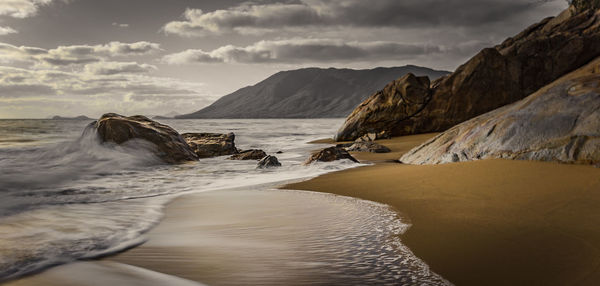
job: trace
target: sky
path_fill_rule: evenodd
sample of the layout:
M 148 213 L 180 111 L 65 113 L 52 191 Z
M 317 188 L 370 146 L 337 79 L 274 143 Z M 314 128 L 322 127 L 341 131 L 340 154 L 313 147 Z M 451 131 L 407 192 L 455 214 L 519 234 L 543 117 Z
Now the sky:
M 410 64 L 452 71 L 482 49 L 499 43 L 545 17 L 554 16 L 567 7 L 565 0 L 265 0 L 247 1 L 225 0 L 0 0 L 0 118 L 46 118 L 56 115 L 97 117 L 104 113 L 159 115 L 193 112 L 242 87 L 254 84 L 279 71 L 308 67 L 328 67 L 360 69 Z

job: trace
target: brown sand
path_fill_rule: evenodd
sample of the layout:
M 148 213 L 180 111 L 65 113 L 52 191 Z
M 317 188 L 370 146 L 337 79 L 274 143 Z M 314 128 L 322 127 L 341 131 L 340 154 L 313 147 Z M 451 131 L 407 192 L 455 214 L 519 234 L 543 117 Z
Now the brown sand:
M 406 165 L 381 161 L 399 158 L 401 154 L 432 135 L 418 135 L 379 141 L 392 149 L 394 153 L 382 154 L 354 154 L 361 160 L 380 161 L 374 166 L 352 169 L 324 175 L 308 181 L 288 185 L 283 188 L 326 192 L 366 199 L 391 205 L 409 219 L 413 226 L 400 238 L 414 253 L 430 265 L 431 269 L 457 285 L 600 285 L 600 168 L 528 161 L 491 160 L 428 166 Z

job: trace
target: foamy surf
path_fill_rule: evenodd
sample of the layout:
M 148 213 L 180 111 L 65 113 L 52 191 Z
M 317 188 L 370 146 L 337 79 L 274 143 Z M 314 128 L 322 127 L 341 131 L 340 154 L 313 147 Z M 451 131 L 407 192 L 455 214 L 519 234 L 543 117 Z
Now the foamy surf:
M 184 194 L 235 189 L 259 189 L 271 188 L 283 181 L 297 180 L 358 166 L 350 161 L 319 163 L 306 166 L 302 164 L 311 151 L 323 146 L 305 143 L 316 139 L 329 137 L 339 123 L 340 119 L 314 120 L 174 120 L 165 122 L 181 132 L 236 132 L 236 146 L 242 149 L 259 148 L 271 154 L 281 151 L 277 156 L 283 167 L 274 169 L 256 169 L 256 161 L 226 160 L 226 157 L 203 159 L 196 163 L 172 166 L 163 164 L 150 153 L 145 142 L 133 141 L 121 146 L 100 144 L 92 131 L 80 133 L 89 122 L 65 122 L 63 127 L 53 122 L 49 133 L 44 128 L 44 121 L 12 122 L 20 126 L 9 137 L 18 137 L 22 132 L 28 138 L 36 138 L 35 132 L 45 131 L 38 136 L 39 144 L 32 146 L 23 142 L 0 147 L 0 244 L 0 280 L 8 280 L 55 265 L 110 254 L 140 244 L 146 240 L 145 233 L 160 221 L 163 206 L 174 197 Z M 424 268 L 405 251 L 402 260 Z M 395 246 L 390 244 L 387 256 L 403 248 L 398 241 Z M 397 256 L 377 263 L 399 263 Z M 60 142 L 56 140 L 61 133 L 69 138 Z M 3 120 L 2 126 L 11 125 Z M 350 241 L 361 238 L 355 235 Z M 371 229 L 377 233 L 381 229 Z M 382 232 L 391 235 L 395 232 Z

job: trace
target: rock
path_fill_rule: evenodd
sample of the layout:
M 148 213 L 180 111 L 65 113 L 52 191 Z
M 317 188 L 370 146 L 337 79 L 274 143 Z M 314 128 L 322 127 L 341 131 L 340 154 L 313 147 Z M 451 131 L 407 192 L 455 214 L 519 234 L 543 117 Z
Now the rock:
M 403 163 L 416 164 L 435 164 L 493 158 L 536 160 L 578 164 L 600 164 L 600 85 L 600 74 L 596 72 L 600 66 L 600 57 L 587 65 L 568 74 L 520 101 L 500 108 L 467 121 L 452 128 L 408 152 L 400 159 Z
M 375 141 L 377 138 L 377 134 L 375 133 L 367 133 L 361 137 L 355 140 L 355 141 L 360 142 L 368 142 Z
M 100 119 L 91 124 L 97 131 L 98 135 L 102 142 L 113 142 L 117 144 L 122 144 L 130 140 L 137 139 L 148 141 L 156 146 L 155 153 L 159 158 L 168 163 L 180 163 L 188 161 L 194 161 L 199 158 L 188 145 L 179 133 L 170 127 L 149 119 L 147 117 L 139 115 L 127 117 L 113 113 L 109 113 L 103 115 Z
M 235 160 L 259 160 L 268 155 L 263 150 L 257 149 L 250 149 L 248 150 L 244 150 L 237 154 L 235 154 L 228 158 L 228 159 Z
M 392 151 L 387 147 L 377 143 L 373 142 L 367 142 L 361 141 L 363 142 L 356 142 L 354 143 L 350 146 L 345 149 L 348 151 L 371 152 L 376 153 L 387 153 Z
M 376 93 L 361 104 L 352 112 L 338 132 L 335 139 L 338 141 L 350 141 L 365 135 L 370 139 L 369 133 L 374 133 L 386 130 L 391 126 L 409 118 L 420 111 L 431 99 L 430 80 L 426 77 L 418 77 L 409 73 L 401 78 L 390 83 L 382 90 Z
M 354 162 L 359 163 L 360 162 L 350 155 L 344 148 L 338 147 L 328 147 L 316 153 L 312 154 L 304 164 L 308 164 L 312 163 L 316 161 L 328 162 L 336 160 L 348 159 Z
M 185 133 L 181 135 L 189 145 L 198 158 L 206 158 L 226 155 L 230 155 L 238 153 L 237 149 L 234 142 L 235 136 L 233 133 L 224 134 L 214 133 Z
M 406 76 L 389 84 L 381 91 L 374 94 L 357 107 L 347 119 L 336 135 L 336 141 L 345 141 L 354 140 L 368 133 L 385 131 L 394 136 L 443 131 L 457 124 L 497 108 L 521 99 L 565 74 L 578 68 L 600 55 L 600 11 L 587 10 L 577 14 L 575 8 L 571 7 L 558 16 L 545 19 L 495 47 L 484 49 L 448 76 L 438 79 L 429 86 L 427 80 L 414 77 Z
M 282 154 L 285 152 L 281 151 L 277 151 L 276 154 Z
M 258 162 L 257 167 L 258 168 L 262 168 L 279 167 L 282 165 L 281 164 L 275 156 L 267 155 Z

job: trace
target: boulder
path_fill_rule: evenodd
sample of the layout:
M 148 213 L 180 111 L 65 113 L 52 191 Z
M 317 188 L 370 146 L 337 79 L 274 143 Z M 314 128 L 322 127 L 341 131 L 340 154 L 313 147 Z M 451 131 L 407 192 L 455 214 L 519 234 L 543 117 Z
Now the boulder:
M 262 169 L 264 168 L 279 167 L 282 165 L 281 164 L 275 156 L 268 155 L 264 157 L 258 162 L 257 167 Z
M 132 116 L 128 117 L 113 113 L 109 113 L 103 115 L 100 119 L 90 124 L 96 129 L 99 137 L 102 142 L 112 142 L 118 144 L 122 144 L 130 140 L 137 139 L 144 140 L 151 143 L 157 147 L 153 151 L 159 158 L 168 163 L 180 163 L 190 161 L 194 161 L 199 158 L 188 145 L 179 133 L 167 125 L 164 125 L 140 115 Z
M 394 136 L 443 131 L 457 124 L 497 108 L 521 99 L 565 74 L 578 68 L 600 55 L 600 11 L 590 10 L 579 12 L 573 6 L 556 16 L 545 19 L 495 47 L 484 49 L 448 76 L 441 78 L 426 86 L 427 80 L 406 76 L 389 84 L 381 91 L 374 94 L 355 109 L 338 131 L 336 137 L 336 141 L 350 141 L 369 133 L 385 132 Z
M 199 158 L 206 158 L 226 155 L 230 155 L 238 153 L 237 149 L 234 142 L 235 136 L 233 133 L 224 134 L 216 133 L 184 133 L 182 136 L 193 151 Z
M 257 149 L 248 149 L 250 150 L 245 150 L 231 156 L 227 159 L 234 160 L 259 160 L 268 155 L 263 150 Z
M 311 155 L 308 159 L 304 164 L 310 164 L 316 161 L 328 162 L 336 160 L 347 159 L 357 163 L 360 162 L 350 155 L 344 148 L 338 147 L 329 147 L 322 150 Z
M 357 141 L 345 149 L 348 151 L 368 152 L 377 153 L 387 153 L 392 151 L 387 147 L 377 143 L 369 141 L 370 142 L 361 141 Z
M 454 127 L 406 153 L 400 159 L 403 163 L 414 164 L 435 164 L 493 158 L 551 161 L 564 163 L 585 164 L 600 164 L 600 57 L 587 65 L 555 81 L 522 100 L 479 116 Z
M 420 111 L 431 99 L 430 80 L 426 77 L 418 77 L 410 73 L 388 84 L 383 90 L 379 91 L 358 106 L 349 116 L 342 127 L 338 132 L 335 139 L 338 141 L 351 141 L 366 135 L 366 141 L 371 141 L 371 137 L 376 137 L 376 133 L 386 131 L 397 123 L 407 119 Z

